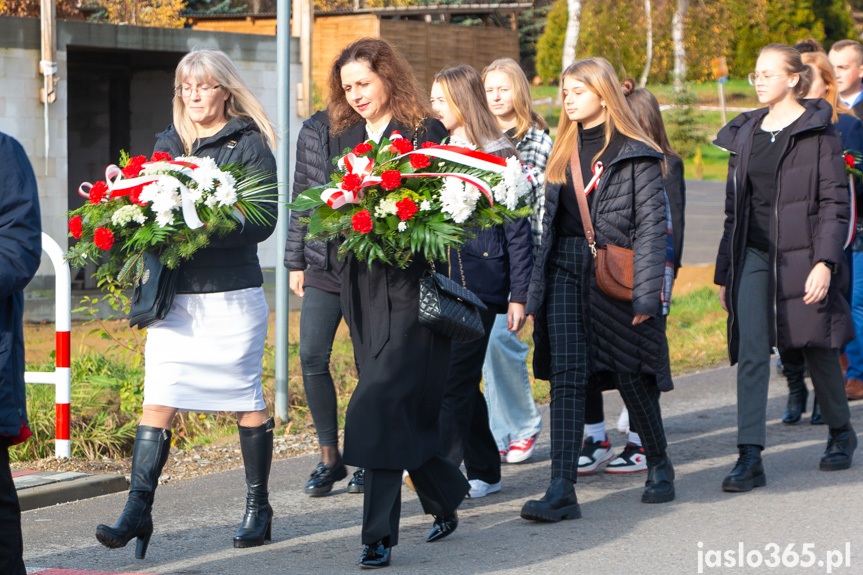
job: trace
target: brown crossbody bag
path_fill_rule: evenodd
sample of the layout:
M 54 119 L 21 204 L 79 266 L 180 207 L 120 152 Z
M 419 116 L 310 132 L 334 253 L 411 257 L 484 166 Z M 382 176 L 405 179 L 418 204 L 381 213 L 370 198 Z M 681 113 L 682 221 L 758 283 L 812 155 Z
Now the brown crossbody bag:
M 634 281 L 633 258 L 634 254 L 633 250 L 609 244 L 597 248 L 587 200 L 585 193 L 578 149 L 578 143 L 574 147 L 570 161 L 574 186 L 585 235 L 594 258 L 595 272 L 598 287 L 611 298 L 622 301 L 632 301 L 632 292 Z

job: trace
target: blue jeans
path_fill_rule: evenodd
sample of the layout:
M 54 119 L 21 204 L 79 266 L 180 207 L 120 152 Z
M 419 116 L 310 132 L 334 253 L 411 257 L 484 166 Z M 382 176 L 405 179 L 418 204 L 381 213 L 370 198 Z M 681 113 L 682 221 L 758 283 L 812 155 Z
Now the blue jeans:
M 488 405 L 490 428 L 499 450 L 508 450 L 511 441 L 526 439 L 538 433 L 542 427 L 541 414 L 533 398 L 526 362 L 529 346 L 519 340 L 516 333 L 507 331 L 507 314 L 498 314 L 495 320 L 488 343 L 483 371 L 485 398 Z
M 853 323 L 857 337 L 844 348 L 849 363 L 845 378 L 853 378 L 863 380 L 863 336 L 863 300 L 863 252 L 853 251 L 852 256 L 852 270 L 850 290 L 850 300 Z

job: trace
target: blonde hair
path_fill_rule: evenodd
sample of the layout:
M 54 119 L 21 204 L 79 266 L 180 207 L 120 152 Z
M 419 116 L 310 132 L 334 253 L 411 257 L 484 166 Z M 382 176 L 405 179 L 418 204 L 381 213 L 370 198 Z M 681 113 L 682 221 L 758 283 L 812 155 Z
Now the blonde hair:
M 797 98 L 805 98 L 809 91 L 814 75 L 813 70 L 807 66 L 803 64 L 801 54 L 796 50 L 790 46 L 780 43 L 774 43 L 763 47 L 758 56 L 771 52 L 778 54 L 784 59 L 785 71 L 788 75 L 798 75 L 798 82 L 792 89 Z
M 572 64 L 562 73 L 560 83 L 561 87 L 567 77 L 581 82 L 592 92 L 606 102 L 607 118 L 605 122 L 605 143 L 602 149 L 593 159 L 594 162 L 606 149 L 614 134 L 618 132 L 627 137 L 641 142 L 657 152 L 661 152 L 659 146 L 648 136 L 635 118 L 626 101 L 622 88 L 610 63 L 603 58 L 585 58 Z M 566 169 L 569 163 L 572 150 L 577 144 L 578 133 L 577 122 L 571 121 L 562 109 L 556 140 L 549 158 L 546 170 L 547 182 L 564 183 L 566 179 Z
M 505 137 L 489 107 L 480 75 L 475 69 L 463 64 L 443 69 L 435 76 L 434 82 L 440 85 L 449 106 L 460 125 L 464 127 L 468 140 L 472 143 L 482 148 Z
M 512 102 L 516 117 L 516 126 L 515 139 L 520 140 L 533 125 L 541 130 L 545 130 L 547 126 L 544 118 L 533 109 L 529 83 L 523 71 L 517 62 L 511 58 L 501 58 L 496 60 L 484 69 L 482 79 L 484 83 L 488 74 L 493 71 L 498 71 L 505 74 L 509 79 L 512 85 Z
M 269 146 L 274 149 L 278 143 L 273 125 L 269 121 L 262 105 L 254 95 L 240 75 L 236 67 L 229 57 L 221 51 L 201 48 L 193 50 L 183 57 L 176 69 L 174 85 L 175 93 L 173 100 L 173 120 L 174 126 L 181 140 L 186 153 L 191 153 L 194 143 L 197 138 L 197 132 L 194 124 L 188 115 L 185 104 L 179 91 L 186 78 L 193 78 L 199 83 L 213 81 L 230 95 L 225 103 L 225 114 L 228 119 L 236 117 L 246 117 L 255 123 Z
M 826 54 L 822 52 L 810 52 L 802 54 L 801 58 L 804 65 L 808 65 L 818 72 L 826 87 L 827 92 L 824 98 L 833 107 L 833 112 L 831 122 L 835 124 L 838 120 L 838 113 L 848 114 L 852 112 L 840 99 L 836 79 L 833 69 Z

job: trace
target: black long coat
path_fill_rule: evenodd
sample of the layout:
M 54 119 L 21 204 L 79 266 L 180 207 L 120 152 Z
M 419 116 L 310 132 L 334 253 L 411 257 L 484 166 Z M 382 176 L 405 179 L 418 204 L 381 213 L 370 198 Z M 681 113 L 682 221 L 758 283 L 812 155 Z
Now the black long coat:
M 589 304 L 587 322 L 590 344 L 591 372 L 646 373 L 655 375 L 660 390 L 673 389 L 661 297 L 666 253 L 667 234 L 665 200 L 661 166 L 662 155 L 637 140 L 627 139 L 616 158 L 606 166 L 593 200 L 591 215 L 598 247 L 608 243 L 634 250 L 634 285 L 632 302 L 622 302 L 608 298 L 597 286 L 593 270 L 593 260 L 589 254 L 585 259 L 584 277 L 590 278 L 584 285 Z M 549 379 L 551 375 L 551 359 L 545 315 L 545 299 L 548 259 L 556 240 L 554 221 L 557 211 L 562 185 L 548 183 L 546 187 L 545 214 L 543 222 L 543 237 L 532 275 L 527 307 L 527 314 L 536 314 L 534 333 L 534 375 L 542 379 Z M 649 314 L 652 318 L 634 327 L 631 323 L 635 314 Z
M 800 101 L 807 109 L 797 122 L 780 160 L 770 226 L 771 242 L 769 254 L 770 275 L 768 308 L 770 337 L 763 351 L 769 353 L 770 346 L 776 346 L 780 351 L 807 347 L 839 349 L 855 337 L 848 304 L 842 294 L 849 277 L 843 250 L 849 223 L 849 196 L 841 141 L 831 121 L 832 107 L 822 99 Z M 738 290 L 745 252 L 751 190 L 748 173 L 754 131 L 769 109 L 763 108 L 738 116 L 722 129 L 714 143 L 731 152 L 726 191 L 726 218 L 716 263 L 715 284 L 726 286 L 726 302 L 730 303 L 728 322 L 728 346 L 731 365 L 737 362 L 739 337 L 737 324 Z M 807 305 L 803 302 L 805 282 L 814 265 L 821 261 L 831 262 L 836 268 L 826 298 L 817 304 Z
M 0 157 L 4 158 L 0 166 L 0 436 L 18 437 L 23 425 L 27 423 L 26 402 L 24 375 L 25 371 L 23 325 L 24 296 L 23 290 L 33 277 L 39 267 L 41 252 L 41 219 L 36 180 L 30 163 L 21 145 L 11 137 L 0 132 Z
M 351 465 L 374 469 L 417 469 L 436 454 L 439 442 L 438 423 L 445 382 L 448 374 L 451 341 L 420 325 L 418 319 L 419 279 L 428 264 L 419 257 L 405 270 L 375 262 L 370 266 L 348 254 L 342 274 L 342 309 L 350 329 L 359 371 L 359 380 L 347 409 L 345 427 L 344 461 Z M 341 150 L 366 141 L 364 121 L 331 138 L 331 150 Z M 438 120 L 426 120 L 417 137 L 418 144 L 428 141 L 439 143 L 448 133 Z M 384 138 L 397 129 L 405 138 L 413 139 L 414 130 L 392 121 L 384 132 Z

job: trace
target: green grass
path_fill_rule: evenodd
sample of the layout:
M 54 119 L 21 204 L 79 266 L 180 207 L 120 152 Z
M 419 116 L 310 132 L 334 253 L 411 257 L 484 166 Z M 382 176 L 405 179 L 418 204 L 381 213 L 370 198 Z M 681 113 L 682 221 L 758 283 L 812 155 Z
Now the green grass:
M 717 287 L 703 286 L 683 296 L 674 298 L 667 324 L 667 335 L 671 357 L 672 374 L 680 374 L 714 366 L 727 359 L 726 336 L 726 324 L 727 314 L 720 306 L 717 295 Z

